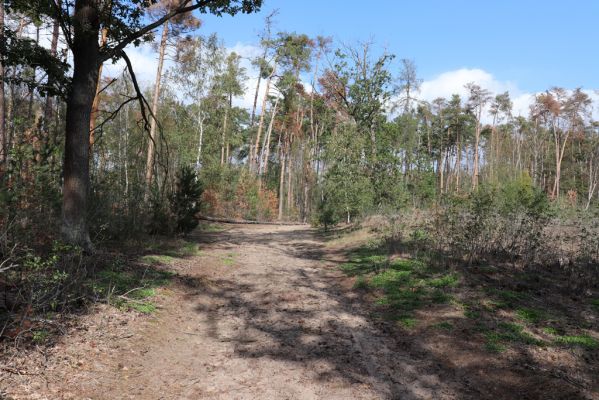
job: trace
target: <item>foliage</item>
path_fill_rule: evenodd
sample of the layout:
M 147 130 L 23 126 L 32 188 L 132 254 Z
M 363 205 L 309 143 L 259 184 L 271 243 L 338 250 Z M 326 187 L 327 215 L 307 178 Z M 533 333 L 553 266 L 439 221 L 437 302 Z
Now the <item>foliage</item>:
M 456 256 L 466 255 L 469 263 L 478 262 L 484 257 L 505 257 L 509 260 L 527 263 L 534 261 L 535 252 L 542 243 L 544 227 L 548 224 L 551 210 L 545 195 L 531 184 L 530 178 L 524 176 L 519 180 L 511 181 L 501 187 L 490 185 L 483 185 L 466 197 L 447 197 L 436 221 L 436 226 L 439 231 L 439 249 L 448 249 Z
M 199 222 L 198 215 L 200 208 L 200 200 L 203 190 L 202 186 L 194 170 L 187 166 L 183 166 L 180 170 L 178 176 L 178 181 L 176 189 L 171 198 L 171 210 L 175 219 L 176 227 L 176 231 L 180 233 L 187 234 L 197 227 Z

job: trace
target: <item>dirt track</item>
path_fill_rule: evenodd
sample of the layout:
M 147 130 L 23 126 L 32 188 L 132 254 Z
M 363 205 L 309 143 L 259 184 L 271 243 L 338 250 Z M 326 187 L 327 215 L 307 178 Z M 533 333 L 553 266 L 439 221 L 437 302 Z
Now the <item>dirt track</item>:
M 121 312 L 106 305 L 81 318 L 55 346 L 30 353 L 15 370 L 27 371 L 0 382 L 0 399 L 3 391 L 15 399 L 384 399 L 568 399 L 597 398 L 595 390 L 585 391 L 573 380 L 557 374 L 543 363 L 543 369 L 535 367 L 534 356 L 552 354 L 542 349 L 532 353 L 508 353 L 502 359 L 483 350 L 484 344 L 463 330 L 450 334 L 424 328 L 416 333 L 404 332 L 391 322 L 373 318 L 372 303 L 360 297 L 368 294 L 355 289 L 338 267 L 344 252 L 328 247 L 306 226 L 244 225 L 226 225 L 223 232 L 199 232 L 189 240 L 199 243 L 200 254 L 178 260 L 168 267 L 181 276 L 170 288 L 161 290 L 155 300 L 160 310 L 149 316 Z M 445 306 L 427 309 L 418 315 L 424 327 L 435 321 L 435 314 L 444 313 L 442 321 L 450 317 Z M 554 362 L 568 362 L 569 352 L 562 358 L 553 358 Z
M 339 286 L 341 275 L 323 261 L 327 256 L 321 243 L 315 240 L 310 228 L 302 227 L 233 225 L 225 232 L 196 236 L 205 254 L 195 259 L 190 259 L 175 268 L 189 276 L 186 289 L 175 290 L 172 296 L 167 296 L 157 319 L 140 332 L 136 339 L 120 344 L 120 365 L 88 386 L 90 398 L 188 399 L 403 399 L 444 397 L 438 378 L 419 368 L 420 362 L 396 351 L 394 340 L 371 326 L 353 295 Z M 233 255 L 234 265 L 222 265 L 218 260 Z

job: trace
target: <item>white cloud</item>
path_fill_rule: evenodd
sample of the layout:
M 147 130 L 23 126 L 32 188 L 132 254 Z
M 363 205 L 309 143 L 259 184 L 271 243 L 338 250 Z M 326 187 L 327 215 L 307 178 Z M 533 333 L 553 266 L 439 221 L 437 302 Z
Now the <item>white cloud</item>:
M 513 104 L 513 114 L 517 116 L 520 115 L 524 116 L 528 115 L 528 110 L 529 106 L 534 100 L 534 94 L 522 92 L 513 81 L 502 81 L 498 79 L 491 73 L 482 69 L 472 68 L 462 68 L 457 70 L 449 71 L 440 74 L 432 79 L 423 81 L 419 94 L 419 98 L 427 101 L 431 101 L 438 97 L 449 98 L 454 94 L 460 95 L 465 102 L 468 96 L 468 92 L 465 85 L 471 82 L 477 83 L 480 87 L 489 90 L 493 95 L 509 91 Z
M 514 116 L 528 116 L 530 106 L 534 101 L 537 93 L 533 92 L 527 92 L 520 89 L 517 84 L 511 81 L 504 81 L 497 79 L 494 75 L 487 71 L 480 69 L 461 68 L 457 70 L 449 71 L 440 74 L 432 79 L 423 81 L 418 97 L 422 100 L 431 101 L 438 97 L 447 98 L 454 94 L 459 94 L 465 102 L 468 96 L 465 85 L 470 82 L 474 82 L 483 88 L 491 91 L 493 95 L 509 91 L 513 104 L 513 108 L 512 112 Z M 593 101 L 593 104 L 599 104 L 599 92 L 596 90 L 584 90 L 590 97 Z M 594 107 L 593 114 L 594 119 L 599 119 L 599 107 Z M 484 117 L 485 122 L 488 122 L 489 116 Z
M 145 87 L 152 86 L 155 80 L 158 63 L 158 54 L 151 44 L 143 44 L 138 47 L 130 47 L 126 48 L 126 52 L 130 59 L 135 74 L 140 86 Z M 122 73 L 126 65 L 122 59 L 115 64 L 109 61 L 104 64 L 103 72 L 103 76 L 116 77 Z M 172 62 L 167 58 L 163 67 L 163 73 L 171 66 Z

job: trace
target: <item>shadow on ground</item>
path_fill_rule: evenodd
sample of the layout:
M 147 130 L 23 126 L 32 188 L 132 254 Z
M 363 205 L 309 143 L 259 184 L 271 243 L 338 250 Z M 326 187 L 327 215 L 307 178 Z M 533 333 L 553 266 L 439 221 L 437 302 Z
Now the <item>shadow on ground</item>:
M 232 250 L 242 246 L 270 246 L 283 254 L 288 262 L 297 260 L 302 267 L 290 268 L 286 265 L 275 266 L 272 271 L 274 281 L 284 283 L 280 289 L 294 289 L 286 292 L 228 277 L 207 281 L 191 278 L 183 279 L 190 302 L 208 296 L 211 302 L 197 301 L 196 311 L 208 316 L 210 336 L 221 337 L 220 321 L 227 315 L 234 315 L 240 320 L 239 335 L 228 339 L 233 343 L 236 356 L 259 359 L 265 357 L 307 366 L 325 363 L 329 368 L 313 370 L 319 380 L 341 379 L 349 384 L 367 384 L 387 399 L 584 399 L 597 393 L 597 386 L 589 387 L 560 375 L 559 360 L 555 360 L 555 365 L 539 365 L 532 351 L 521 349 L 509 355 L 509 363 L 500 362 L 465 330 L 446 331 L 433 326 L 420 337 L 415 337 L 396 324 L 376 317 L 372 305 L 364 299 L 365 294 L 351 287 L 335 265 L 342 260 L 343 252 L 332 252 L 313 230 L 305 228 L 264 232 L 232 228 L 220 233 L 196 233 L 189 238 L 202 244 L 225 250 Z M 456 315 L 445 318 L 449 325 L 459 326 L 465 317 Z M 435 313 L 435 307 L 431 308 L 425 312 Z M 312 262 L 325 260 L 329 264 Z

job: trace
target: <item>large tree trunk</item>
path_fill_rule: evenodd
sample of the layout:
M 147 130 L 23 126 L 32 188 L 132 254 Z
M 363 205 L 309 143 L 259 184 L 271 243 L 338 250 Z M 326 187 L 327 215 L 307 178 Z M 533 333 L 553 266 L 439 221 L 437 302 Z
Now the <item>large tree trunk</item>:
M 53 100 L 52 96 L 47 95 L 45 100 L 44 111 L 44 131 L 45 139 L 49 141 L 50 135 L 50 122 L 53 116 Z M 60 24 L 58 19 L 55 19 L 53 25 L 52 36 L 50 50 L 50 54 L 56 58 L 58 51 L 58 42 L 60 30 Z M 60 0 L 56 2 L 60 6 L 61 3 Z M 53 82 L 48 82 L 50 87 Z
M 265 139 L 265 143 L 262 149 L 263 156 L 259 157 L 263 160 L 263 166 L 258 160 L 259 166 L 259 174 L 262 175 L 262 174 L 266 175 L 268 166 L 268 162 L 270 154 L 270 141 L 274 124 L 274 120 L 276 116 L 278 104 L 279 102 L 279 98 L 277 98 L 274 105 L 273 110 L 271 110 L 271 117 L 269 125 Z
M 203 144 L 204 128 L 204 118 L 203 114 L 201 110 L 201 101 L 198 106 L 200 109 L 198 113 L 198 118 L 199 138 L 198 149 L 196 159 L 196 170 L 199 171 L 201 163 L 201 156 Z
M 225 111 L 223 125 L 221 141 L 221 155 L 220 164 L 223 165 L 225 164 L 225 149 L 227 138 L 227 133 L 228 117 L 229 111 L 231 107 L 231 101 L 229 101 L 229 103 Z
M 284 195 L 284 186 L 285 164 L 285 152 L 283 148 L 283 143 L 279 149 L 280 157 L 280 165 L 279 188 L 279 193 L 278 216 L 278 220 L 282 220 L 283 216 Z
M 93 147 L 95 143 L 95 131 L 97 115 L 99 110 L 100 95 L 101 85 L 101 80 L 102 74 L 103 64 L 100 64 L 98 71 L 98 83 L 96 86 L 96 90 L 94 100 L 92 106 L 90 121 L 90 138 L 89 142 L 90 150 L 90 156 L 92 156 Z M 108 31 L 106 28 L 102 29 L 100 46 L 102 47 L 106 44 Z
M 255 145 L 252 153 L 250 158 L 250 170 L 254 169 L 257 159 L 258 154 L 261 135 L 263 129 L 264 123 L 264 118 L 266 111 L 266 105 L 268 97 L 270 90 L 271 80 L 275 73 L 276 69 L 276 61 L 273 69 L 267 80 L 265 94 L 262 103 L 262 107 L 260 119 L 256 137 Z
M 0 176 L 1 176 L 4 164 L 6 160 L 7 146 L 7 138 L 5 128 L 5 105 L 4 82 L 4 70 L 2 60 L 0 57 Z M 4 3 L 2 0 L 0 3 L 0 42 L 3 43 L 4 41 Z
M 98 40 L 99 24 L 96 0 L 81 0 L 76 2 L 74 17 L 73 65 L 74 64 L 72 83 L 67 101 L 66 119 L 64 173 L 62 216 L 62 227 L 61 232 L 64 238 L 68 243 L 80 245 L 89 250 L 91 246 L 87 223 L 87 205 L 89 178 L 89 129 L 91 110 L 98 78 L 99 50 Z
M 479 181 L 479 152 L 481 129 L 481 122 L 480 122 L 482 114 L 482 106 L 481 104 L 478 114 L 476 124 L 475 136 L 474 155 L 474 159 L 472 181 L 472 185 L 473 189 L 477 189 Z
M 160 93 L 161 79 L 169 27 L 168 21 L 164 23 L 159 52 L 159 58 L 153 96 L 152 103 L 152 112 L 153 116 L 150 122 L 150 137 L 148 142 L 148 146 L 146 162 L 145 179 L 146 186 L 145 193 L 145 200 L 148 200 L 153 179 L 154 169 L 156 133 L 157 126 L 156 117 Z

